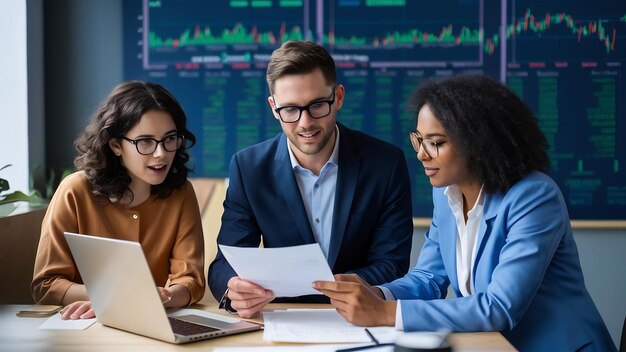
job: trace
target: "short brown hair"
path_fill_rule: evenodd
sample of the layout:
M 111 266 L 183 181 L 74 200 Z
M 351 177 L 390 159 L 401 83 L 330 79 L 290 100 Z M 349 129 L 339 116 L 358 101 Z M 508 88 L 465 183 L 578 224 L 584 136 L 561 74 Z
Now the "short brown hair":
M 332 57 L 326 49 L 320 45 L 309 41 L 286 41 L 281 46 L 273 52 L 270 61 L 268 65 L 266 79 L 272 95 L 274 89 L 276 80 L 286 75 L 303 74 L 308 74 L 320 68 L 327 84 L 331 86 L 335 86 L 337 82 L 335 63 Z

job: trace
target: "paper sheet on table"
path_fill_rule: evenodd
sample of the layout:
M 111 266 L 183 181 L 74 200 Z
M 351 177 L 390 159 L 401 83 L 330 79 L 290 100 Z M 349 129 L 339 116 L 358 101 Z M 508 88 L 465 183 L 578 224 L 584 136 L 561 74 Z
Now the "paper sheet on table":
M 312 288 L 312 282 L 317 280 L 328 281 L 335 281 L 332 272 L 318 244 L 309 244 L 299 246 L 275 248 L 265 248 L 237 247 L 218 245 L 224 256 L 240 278 L 253 282 L 267 289 L 272 290 L 277 297 L 290 297 L 322 293 Z
M 96 318 L 87 319 L 67 320 L 62 320 L 59 312 L 46 320 L 43 324 L 39 326 L 39 329 L 44 330 L 84 330 L 96 322 Z
M 212 352 L 309 352 L 307 351 L 316 352 L 334 352 L 338 350 L 343 349 L 365 345 L 363 344 L 331 344 L 323 345 L 319 344 L 315 345 L 301 345 L 287 346 L 244 346 L 222 347 L 215 347 Z M 368 349 L 367 352 L 392 352 L 394 348 L 393 346 L 380 346 L 380 347 Z
M 363 327 L 356 326 L 348 322 L 333 309 L 290 309 L 277 311 L 263 312 L 264 326 L 265 324 L 263 339 L 275 342 L 318 343 L 372 343 Z M 368 328 L 380 343 L 392 342 L 402 333 L 391 327 L 372 327 Z

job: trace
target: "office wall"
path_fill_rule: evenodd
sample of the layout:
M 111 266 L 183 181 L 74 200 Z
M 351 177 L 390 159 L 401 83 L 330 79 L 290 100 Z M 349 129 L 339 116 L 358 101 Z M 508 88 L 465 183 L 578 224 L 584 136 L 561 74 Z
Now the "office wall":
M 46 124 L 46 159 L 48 170 L 53 169 L 59 172 L 73 166 L 74 149 L 73 142 L 83 128 L 93 112 L 114 86 L 122 81 L 122 19 L 121 0 L 106 0 L 102 1 L 88 0 L 56 0 L 44 2 L 44 29 Z
M 46 103 L 46 141 L 48 166 L 64 168 L 71 164 L 74 153 L 71 143 L 91 113 L 112 87 L 122 80 L 122 23 L 121 0 L 90 1 L 76 0 L 57 0 L 44 3 Z M 624 316 L 626 312 L 626 276 L 623 271 L 626 266 L 626 229 L 616 230 L 576 230 L 575 233 L 587 286 L 609 328 L 615 342 L 619 342 Z M 424 228 L 415 228 L 414 259 L 423 241 Z

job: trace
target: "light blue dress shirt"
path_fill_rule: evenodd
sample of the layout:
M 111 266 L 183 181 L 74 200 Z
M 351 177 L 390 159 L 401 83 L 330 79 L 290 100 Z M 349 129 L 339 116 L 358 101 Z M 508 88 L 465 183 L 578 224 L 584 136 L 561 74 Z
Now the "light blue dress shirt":
M 332 226 L 338 169 L 338 161 L 339 131 L 336 126 L 336 138 L 333 150 L 329 159 L 322 168 L 319 175 L 316 175 L 311 171 L 301 166 L 296 159 L 291 149 L 291 144 L 287 142 L 291 163 L 313 234 L 317 242 L 320 246 L 326 258 L 328 259 L 332 230 Z

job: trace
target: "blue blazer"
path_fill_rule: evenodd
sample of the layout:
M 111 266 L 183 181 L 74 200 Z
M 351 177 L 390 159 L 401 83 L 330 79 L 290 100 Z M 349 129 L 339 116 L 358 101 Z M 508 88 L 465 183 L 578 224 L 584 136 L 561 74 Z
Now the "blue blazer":
M 404 153 L 395 146 L 338 124 L 340 135 L 340 143 L 338 151 L 338 171 L 330 247 L 327 259 L 333 273 L 355 273 L 371 284 L 380 284 L 391 281 L 407 273 L 409 267 L 412 236 L 412 208 L 409 176 Z M 289 158 L 286 136 L 282 133 L 275 138 L 247 148 L 233 155 L 230 166 L 230 179 L 225 201 L 220 231 L 217 240 L 218 244 L 245 247 L 258 247 L 262 241 L 265 248 L 290 246 L 316 243 Z M 236 274 L 219 251 L 208 272 L 209 287 L 218 301 L 226 290 L 228 280 Z M 300 302 L 323 301 L 321 294 L 313 297 L 302 297 L 295 300 Z
M 599 313 L 586 289 L 565 203 L 558 187 L 546 174 L 535 172 L 520 181 L 504 194 L 485 194 L 483 218 L 479 228 L 476 257 L 473 269 L 474 295 L 462 297 L 457 280 L 456 259 L 456 223 L 443 188 L 433 188 L 434 215 L 416 266 L 408 275 L 386 285 L 400 302 L 405 331 L 448 329 L 455 331 L 500 331 L 518 349 L 524 351 L 616 351 L 615 347 Z M 457 299 L 444 300 L 449 283 L 456 293 Z

